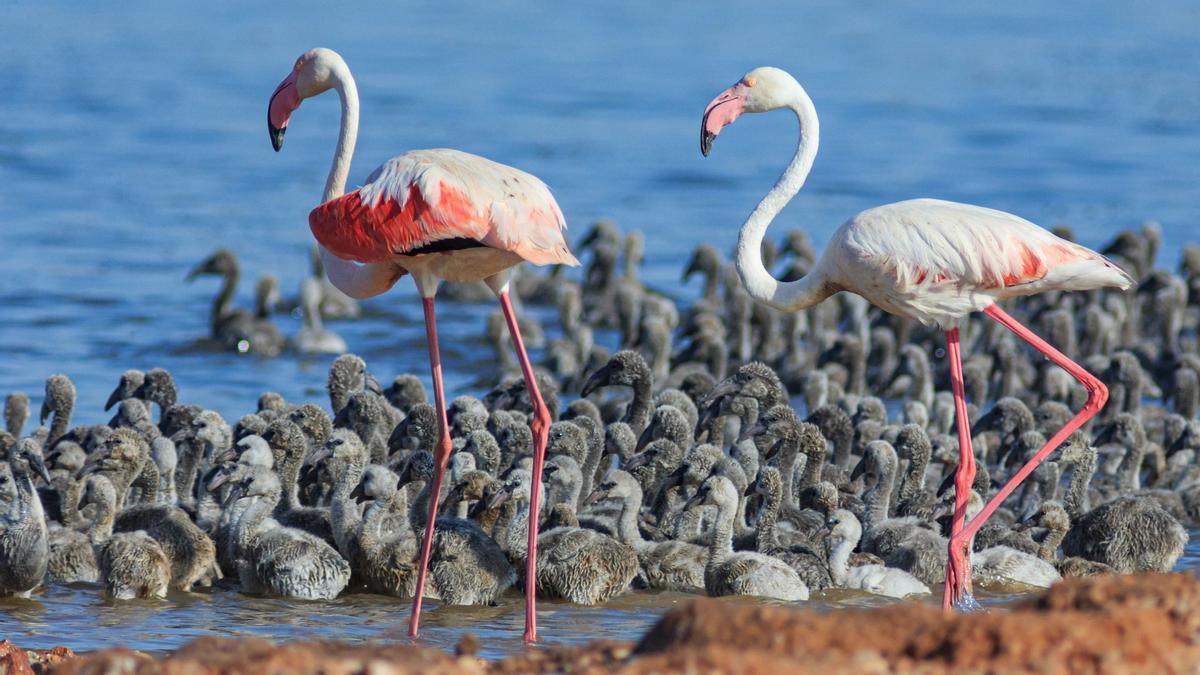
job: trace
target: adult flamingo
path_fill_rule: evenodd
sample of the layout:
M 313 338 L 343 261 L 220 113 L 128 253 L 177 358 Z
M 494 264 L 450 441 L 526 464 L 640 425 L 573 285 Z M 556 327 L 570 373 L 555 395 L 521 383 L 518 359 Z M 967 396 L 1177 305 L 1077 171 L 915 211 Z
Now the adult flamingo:
M 443 473 L 451 450 L 437 336 L 434 298 L 440 281 L 465 282 L 484 281 L 498 296 L 534 407 L 531 423 L 534 439 L 526 593 L 526 641 L 536 640 L 535 571 L 540 482 L 551 417 L 537 386 L 508 293 L 511 268 L 520 263 L 579 265 L 564 239 L 565 221 L 547 185 L 528 173 L 464 152 L 448 149 L 410 151 L 386 161 L 371 174 L 364 186 L 343 195 L 358 132 L 358 99 L 356 85 L 342 57 L 332 50 L 319 48 L 303 53 L 269 99 L 268 124 L 274 150 L 279 151 L 291 114 L 303 100 L 334 88 L 341 100 L 340 133 L 321 203 L 309 213 L 310 229 L 320 245 L 326 272 L 334 286 L 355 298 L 366 298 L 386 292 L 405 273 L 411 274 L 422 297 L 440 434 L 430 503 L 409 632 L 416 637 Z
M 800 130 L 798 148 L 786 171 L 744 222 L 737 243 L 736 265 L 743 284 L 751 297 L 783 311 L 795 311 L 815 305 L 840 290 L 855 293 L 892 314 L 909 317 L 946 331 L 961 460 L 955 474 L 956 506 L 951 532 L 943 606 L 973 606 L 967 543 L 1005 498 L 1063 441 L 1103 407 L 1108 395 L 1103 383 L 1000 309 L 996 301 L 1052 290 L 1089 290 L 1104 287 L 1128 288 L 1134 283 L 1129 275 L 1097 253 L 1057 237 L 1030 222 L 1008 213 L 977 206 L 931 199 L 919 199 L 884 205 L 863 211 L 839 227 L 810 274 L 794 282 L 781 282 L 772 277 L 763 264 L 760 246 L 769 223 L 802 187 L 817 153 L 820 126 L 812 101 L 798 82 L 784 70 L 766 67 L 751 71 L 707 105 L 701 125 L 701 153 L 707 156 L 718 133 L 745 112 L 757 113 L 788 107 L 798 118 Z M 1085 406 L 1030 459 L 964 528 L 966 500 L 975 474 L 960 355 L 959 323 L 974 311 L 982 311 L 1032 345 L 1081 382 L 1089 394 Z

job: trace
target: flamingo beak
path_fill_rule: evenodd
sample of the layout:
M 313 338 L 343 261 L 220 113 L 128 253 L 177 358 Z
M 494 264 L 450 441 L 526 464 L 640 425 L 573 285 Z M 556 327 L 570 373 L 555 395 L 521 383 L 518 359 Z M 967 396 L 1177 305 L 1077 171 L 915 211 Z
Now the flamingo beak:
M 742 387 L 731 377 L 717 383 L 706 395 L 703 401 L 706 404 L 715 404 L 721 399 L 727 396 L 738 393 Z M 719 410 L 714 410 L 714 412 L 719 412 Z
M 51 477 L 45 465 L 43 458 L 40 454 L 31 452 L 25 454 L 27 460 L 31 466 L 45 482 L 46 486 L 51 484 Z
M 104 409 L 106 411 L 110 409 L 124 398 L 124 383 L 122 382 L 111 393 L 106 402 Z
M 713 142 L 722 129 L 737 119 L 744 111 L 747 87 L 740 82 L 722 93 L 708 104 L 703 115 L 701 129 L 701 154 L 707 157 L 711 149 Z
M 296 83 L 299 71 L 294 69 L 291 74 L 280 83 L 270 98 L 267 117 L 269 133 L 274 150 L 278 152 L 281 148 L 291 114 L 300 105 L 301 99 L 297 90 Z
M 610 365 L 606 364 L 590 376 L 585 383 L 580 393 L 580 398 L 585 398 L 598 389 L 602 387 L 607 386 L 613 369 Z
M 487 505 L 489 509 L 493 509 L 497 508 L 508 501 L 512 496 L 510 491 L 504 488 L 492 496 Z
M 231 472 L 220 472 L 207 483 L 206 488 L 208 492 L 214 492 L 229 481 L 232 477 Z
M 377 379 L 372 375 L 368 373 L 365 378 L 365 383 L 364 390 L 383 396 L 384 394 L 381 386 Z
M 185 278 L 186 281 L 191 282 L 196 278 L 203 275 L 213 275 L 222 273 L 214 256 L 210 256 L 198 264 L 190 270 Z
M 867 467 L 865 461 L 860 460 L 858 464 L 854 467 L 850 476 L 850 481 L 854 481 L 867 473 Z

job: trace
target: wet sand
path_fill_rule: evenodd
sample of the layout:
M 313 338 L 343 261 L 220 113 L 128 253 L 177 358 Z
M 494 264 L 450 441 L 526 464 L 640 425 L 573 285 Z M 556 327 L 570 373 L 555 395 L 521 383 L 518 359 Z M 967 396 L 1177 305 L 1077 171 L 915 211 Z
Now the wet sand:
M 454 653 L 407 644 L 361 646 L 325 641 L 295 642 L 277 646 L 266 640 L 206 637 L 159 657 L 118 647 L 76 656 L 67 650 L 26 652 L 0 642 L 0 673 L 253 673 L 276 672 L 301 673 L 662 673 L 685 672 L 763 673 L 1010 672 L 1084 673 L 1091 672 L 1200 672 L 1200 581 L 1187 573 L 1135 575 L 1066 580 L 1044 593 L 1018 602 L 1007 609 L 973 614 L 947 614 L 927 604 L 909 603 L 885 607 L 825 611 L 700 598 L 670 611 L 637 641 L 595 641 L 583 645 L 533 649 L 499 660 L 482 659 L 480 639 L 469 634 L 460 641 Z

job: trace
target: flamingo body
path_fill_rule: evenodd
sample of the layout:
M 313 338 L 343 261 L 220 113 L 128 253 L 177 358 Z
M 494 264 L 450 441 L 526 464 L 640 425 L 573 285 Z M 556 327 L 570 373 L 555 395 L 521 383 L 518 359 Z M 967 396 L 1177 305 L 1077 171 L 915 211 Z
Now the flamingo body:
M 1027 220 L 999 210 L 936 199 L 914 199 L 875 207 L 861 212 L 836 230 L 814 272 L 823 276 L 831 290 L 846 290 L 860 295 L 890 313 L 917 319 L 925 324 L 949 328 L 970 312 L 980 311 L 1002 299 L 1054 290 L 1087 290 L 1107 286 L 1127 287 L 1133 282 L 1125 272 L 1099 254 L 1077 244 L 1062 239 Z
M 533 175 L 470 153 L 449 149 L 413 150 L 391 159 L 373 171 L 364 186 L 317 206 L 309 215 L 310 229 L 319 243 L 339 258 L 366 263 L 393 262 L 407 270 L 430 267 L 434 276 L 451 281 L 479 281 L 521 262 L 579 265 L 564 240 L 565 220 L 548 187 Z
M 334 89 L 339 95 L 342 113 L 338 141 L 321 204 L 309 213 L 310 230 L 318 241 L 325 272 L 335 287 L 353 298 L 368 298 L 388 291 L 404 273 L 410 273 L 422 297 L 439 432 L 432 483 L 409 629 L 410 637 L 418 634 L 424 587 L 431 553 L 442 478 L 452 450 L 446 409 L 434 298 L 441 279 L 458 282 L 484 281 L 498 297 L 530 396 L 533 454 L 526 579 L 535 579 L 540 485 L 551 415 L 542 397 L 520 333 L 509 292 L 510 270 L 524 260 L 537 264 L 579 264 L 566 245 L 564 217 L 546 185 L 530 174 L 465 152 L 443 149 L 409 151 L 386 162 L 369 176 L 367 184 L 347 194 L 344 190 L 358 132 L 358 99 L 356 83 L 340 54 L 320 47 L 303 53 L 271 96 L 266 117 L 273 148 L 279 151 L 292 114 L 303 100 Z M 536 585 L 527 583 L 525 640 L 536 640 Z

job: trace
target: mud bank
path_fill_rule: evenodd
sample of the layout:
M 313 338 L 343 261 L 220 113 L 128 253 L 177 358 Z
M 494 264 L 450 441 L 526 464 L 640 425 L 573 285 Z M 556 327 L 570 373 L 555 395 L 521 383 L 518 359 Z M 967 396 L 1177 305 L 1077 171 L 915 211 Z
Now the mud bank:
M 50 651 L 24 651 L 0 642 L 0 674 L 35 673 L 239 674 L 262 673 L 499 674 L 532 673 L 671 673 L 675 672 L 764 673 L 895 672 L 944 673 L 1031 671 L 1049 673 L 1123 672 L 1200 672 L 1200 582 L 1188 574 L 1148 574 L 1063 581 L 1042 595 L 999 612 L 951 616 L 929 606 L 901 605 L 879 609 L 818 612 L 699 599 L 664 616 L 638 643 L 598 642 L 580 647 L 535 650 L 493 663 L 474 657 L 477 641 L 468 635 L 454 654 L 408 645 L 356 646 L 327 642 L 294 643 L 276 646 L 262 640 L 203 638 L 159 659 L 120 647 L 78 656 L 63 648 Z

